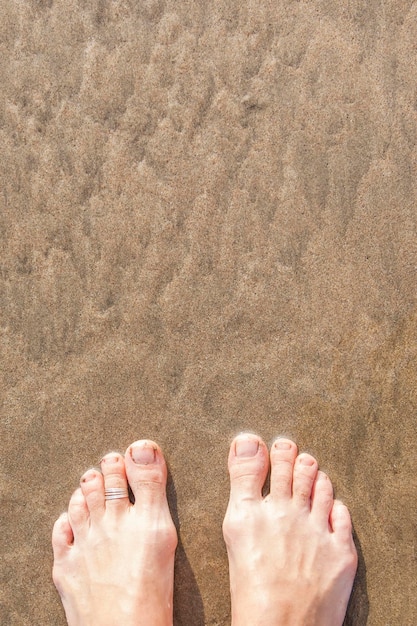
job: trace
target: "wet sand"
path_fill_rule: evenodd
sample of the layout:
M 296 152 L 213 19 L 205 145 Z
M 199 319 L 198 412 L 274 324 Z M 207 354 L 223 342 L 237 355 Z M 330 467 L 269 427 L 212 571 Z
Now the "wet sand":
M 165 450 L 171 471 L 170 502 L 180 530 L 176 585 L 176 626 L 225 626 L 230 623 L 227 564 L 220 528 L 228 497 L 227 452 L 232 435 L 248 428 L 271 442 L 277 434 L 289 435 L 316 457 L 335 482 L 336 494 L 351 508 L 361 560 L 347 625 L 412 626 L 417 623 L 416 505 L 417 233 L 416 187 L 417 91 L 417 4 L 409 0 L 282 1 L 92 0 L 1 2 L 0 12 L 0 161 L 2 484 L 2 582 L 1 625 L 66 624 L 51 578 L 50 532 L 54 520 L 64 509 L 81 473 L 112 449 L 122 450 L 135 438 L 155 438 Z

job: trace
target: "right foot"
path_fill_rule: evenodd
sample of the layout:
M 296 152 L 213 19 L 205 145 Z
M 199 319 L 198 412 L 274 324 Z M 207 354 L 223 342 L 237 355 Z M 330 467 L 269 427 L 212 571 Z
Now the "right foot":
M 137 441 L 129 447 L 124 457 L 117 453 L 110 453 L 103 458 L 101 464 L 102 473 L 89 469 L 81 479 L 81 485 L 72 496 L 67 513 L 63 514 L 55 524 L 53 534 L 54 561 L 53 578 L 64 606 L 69 626 L 172 626 L 172 611 L 174 556 L 177 540 L 177 534 L 169 512 L 166 496 L 167 469 L 161 450 L 155 443 L 148 441 Z M 105 489 L 113 490 L 112 494 L 126 497 L 105 500 Z M 127 496 L 128 483 L 135 497 L 135 505 L 131 504 Z
M 229 559 L 232 611 L 232 626 L 342 626 L 357 566 L 357 555 L 352 536 L 351 518 L 346 507 L 333 499 L 332 485 L 327 475 L 319 471 L 316 460 L 308 454 L 297 455 L 297 447 L 291 440 L 277 439 L 271 449 L 270 457 L 263 441 L 254 434 L 238 436 L 232 443 L 229 456 L 229 469 L 231 481 L 230 499 L 223 526 L 223 530 Z M 271 465 L 270 493 L 262 498 L 262 488 Z

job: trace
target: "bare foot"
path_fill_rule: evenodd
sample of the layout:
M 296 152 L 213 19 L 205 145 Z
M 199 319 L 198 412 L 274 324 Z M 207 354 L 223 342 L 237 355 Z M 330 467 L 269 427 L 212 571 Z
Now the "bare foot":
M 352 537 L 352 528 L 349 512 L 343 504 L 333 499 L 332 485 L 327 475 L 319 471 L 316 460 L 308 454 L 297 455 L 297 447 L 291 440 L 278 439 L 272 447 L 270 458 L 264 442 L 254 435 L 239 435 L 233 442 L 229 456 L 229 469 L 231 480 L 230 499 L 223 526 L 223 530 L 229 558 L 232 611 L 232 626 L 342 626 L 357 566 L 357 556 Z M 270 493 L 264 498 L 260 494 L 271 464 Z
M 102 474 L 95 470 L 88 470 L 81 479 L 81 487 L 74 492 L 69 504 L 68 513 L 61 516 L 55 524 L 52 538 L 54 553 L 53 579 L 62 600 L 69 626 L 172 626 L 172 614 L 174 555 L 178 539 L 166 499 L 166 464 L 160 448 L 152 441 L 137 441 L 129 447 L 125 456 L 115 453 L 108 454 L 101 461 Z M 105 500 L 105 488 L 127 490 L 128 482 L 135 497 L 135 505 L 131 504 L 128 497 Z

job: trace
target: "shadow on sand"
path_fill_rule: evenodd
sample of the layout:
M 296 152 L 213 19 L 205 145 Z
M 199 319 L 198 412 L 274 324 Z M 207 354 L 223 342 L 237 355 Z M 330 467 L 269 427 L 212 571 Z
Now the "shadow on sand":
M 344 626 L 366 626 L 369 612 L 369 601 L 367 592 L 366 569 L 360 542 L 355 531 L 353 532 L 354 540 L 358 554 L 358 568 L 353 589 L 344 622 Z
M 174 591 L 174 626 L 205 626 L 205 617 L 203 604 L 200 592 L 181 540 L 180 524 L 177 507 L 177 500 L 175 486 L 170 472 L 168 472 L 167 495 L 171 513 L 178 535 L 178 545 L 176 553 L 175 566 Z

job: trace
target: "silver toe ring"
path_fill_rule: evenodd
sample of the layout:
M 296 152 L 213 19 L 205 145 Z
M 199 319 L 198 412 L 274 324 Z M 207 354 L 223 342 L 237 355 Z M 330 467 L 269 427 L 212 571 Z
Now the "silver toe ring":
M 106 489 L 105 490 L 105 499 L 106 501 L 111 500 L 120 499 L 129 497 L 127 489 L 119 488 L 108 488 Z

